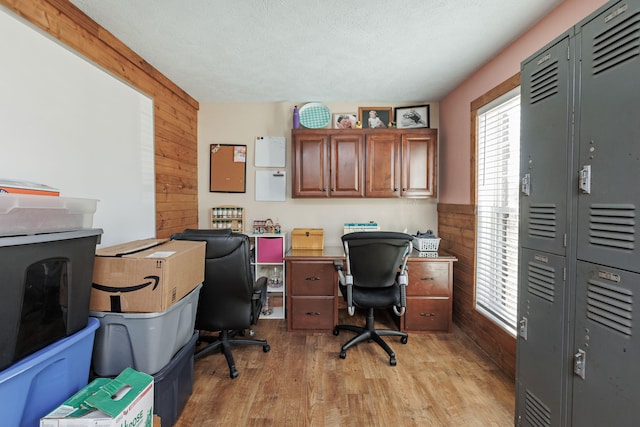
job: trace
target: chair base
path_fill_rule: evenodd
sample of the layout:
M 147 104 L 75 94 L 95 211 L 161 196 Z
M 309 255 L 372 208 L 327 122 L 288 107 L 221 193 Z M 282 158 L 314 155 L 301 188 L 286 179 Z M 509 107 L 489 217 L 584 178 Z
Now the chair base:
M 200 349 L 195 352 L 194 357 L 197 358 L 205 356 L 219 350 L 224 354 L 230 371 L 230 378 L 232 379 L 236 378 L 239 374 L 236 368 L 232 353 L 231 351 L 232 347 L 251 345 L 262 345 L 264 353 L 270 351 L 270 347 L 266 340 L 236 338 L 237 335 L 242 333 L 243 331 L 233 330 L 235 331 L 223 330 L 216 336 L 200 336 L 199 341 L 209 342 L 210 344 L 205 347 Z
M 340 358 L 346 358 L 346 351 L 351 347 L 363 341 L 373 341 L 383 348 L 390 357 L 389 362 L 391 366 L 395 366 L 397 362 L 393 351 L 389 345 L 380 337 L 385 336 L 397 336 L 401 337 L 401 342 L 405 345 L 408 341 L 408 334 L 402 331 L 381 329 L 375 329 L 374 326 L 375 321 L 373 308 L 369 308 L 367 313 L 366 326 L 362 327 L 350 325 L 337 325 L 334 329 L 333 333 L 337 336 L 341 330 L 347 330 L 358 334 L 342 346 L 340 354 Z

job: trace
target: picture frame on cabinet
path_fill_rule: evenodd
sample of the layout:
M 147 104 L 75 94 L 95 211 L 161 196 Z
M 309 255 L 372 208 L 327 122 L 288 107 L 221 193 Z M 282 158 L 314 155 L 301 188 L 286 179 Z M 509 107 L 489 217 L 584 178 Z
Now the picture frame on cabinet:
M 333 113 L 333 129 L 354 129 L 358 120 L 357 113 Z
M 392 107 L 359 107 L 359 120 L 361 123 L 363 128 L 386 128 L 391 120 L 392 116 Z
M 424 105 L 401 107 L 396 107 L 394 120 L 395 120 L 397 128 L 430 128 L 430 106 L 428 105 Z

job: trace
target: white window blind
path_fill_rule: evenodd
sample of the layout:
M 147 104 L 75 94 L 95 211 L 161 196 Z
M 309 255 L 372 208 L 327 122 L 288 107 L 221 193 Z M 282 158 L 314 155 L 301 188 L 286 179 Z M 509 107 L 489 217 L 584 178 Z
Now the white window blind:
M 518 231 L 519 217 L 518 201 L 519 179 L 520 111 L 520 100 L 519 87 L 478 110 L 477 149 L 477 211 L 476 274 L 476 286 L 475 301 L 477 309 L 510 332 L 515 335 L 517 318 Z

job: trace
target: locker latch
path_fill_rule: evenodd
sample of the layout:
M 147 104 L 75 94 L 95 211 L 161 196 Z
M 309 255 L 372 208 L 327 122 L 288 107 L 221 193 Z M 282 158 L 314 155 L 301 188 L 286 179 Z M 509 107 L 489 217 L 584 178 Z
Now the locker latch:
M 574 356 L 574 374 L 575 374 L 584 380 L 585 379 L 586 361 L 586 353 L 583 349 L 578 349 L 578 352 Z
M 527 336 L 528 320 L 525 316 L 520 320 L 519 325 L 519 335 L 525 340 L 527 340 Z
M 586 165 L 580 170 L 579 175 L 580 181 L 579 188 L 583 193 L 590 194 L 591 174 L 591 165 Z
M 531 195 L 530 194 L 530 174 L 528 173 L 522 177 L 521 182 L 521 192 L 527 196 Z

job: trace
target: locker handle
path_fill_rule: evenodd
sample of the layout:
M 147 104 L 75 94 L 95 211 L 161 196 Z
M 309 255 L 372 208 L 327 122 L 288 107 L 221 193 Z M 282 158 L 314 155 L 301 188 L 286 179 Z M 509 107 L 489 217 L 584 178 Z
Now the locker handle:
M 579 171 L 579 188 L 582 192 L 586 194 L 590 194 L 591 174 L 591 165 L 586 165 Z
M 530 174 L 528 173 L 522 177 L 521 182 L 521 191 L 524 195 L 529 196 L 530 194 L 530 185 L 531 183 L 530 178 Z
M 574 374 L 575 374 L 584 380 L 585 379 L 586 363 L 586 353 L 583 349 L 578 349 L 578 352 L 574 356 Z

